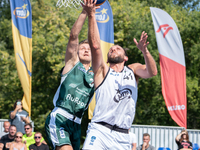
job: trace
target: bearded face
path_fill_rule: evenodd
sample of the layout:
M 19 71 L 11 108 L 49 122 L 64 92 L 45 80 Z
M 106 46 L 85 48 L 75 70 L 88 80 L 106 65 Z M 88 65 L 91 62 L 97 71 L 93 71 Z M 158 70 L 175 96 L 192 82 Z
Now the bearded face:
M 123 59 L 125 58 L 125 54 L 123 48 L 118 45 L 115 45 L 111 47 L 108 53 L 108 62 L 114 64 L 121 63 L 126 60 Z
M 108 62 L 113 64 L 122 63 L 124 61 L 124 57 L 120 55 L 118 56 L 116 56 L 108 55 Z

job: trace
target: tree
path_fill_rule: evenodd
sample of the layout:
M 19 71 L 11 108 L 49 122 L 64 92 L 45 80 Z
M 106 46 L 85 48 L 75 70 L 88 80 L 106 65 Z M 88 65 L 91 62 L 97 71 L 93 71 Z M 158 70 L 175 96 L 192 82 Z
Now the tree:
M 198 9 L 200 5 L 200 0 L 174 0 L 173 3 L 182 7 L 187 8 L 185 9 L 190 8 L 192 10 Z

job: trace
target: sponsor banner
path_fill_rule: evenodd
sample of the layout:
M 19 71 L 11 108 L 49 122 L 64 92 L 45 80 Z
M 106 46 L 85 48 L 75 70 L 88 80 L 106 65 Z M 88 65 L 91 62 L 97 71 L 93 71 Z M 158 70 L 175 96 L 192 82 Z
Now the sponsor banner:
M 11 13 L 12 21 L 12 29 L 14 48 L 16 64 L 16 65 L 18 73 L 24 93 L 23 100 L 22 98 L 23 108 L 29 112 L 29 117 L 31 114 L 31 86 L 32 66 L 32 18 L 31 5 L 29 0 L 10 0 Z
M 187 128 L 187 110 L 186 87 L 186 74 L 185 61 L 183 47 L 181 38 L 177 27 L 174 21 L 169 14 L 162 10 L 157 8 L 151 8 L 153 7 L 150 8 L 154 26 L 154 28 L 156 36 L 159 54 L 160 58 L 161 74 L 162 86 L 162 90 L 163 96 L 165 100 L 166 106 L 172 118 L 178 125 L 182 127 Z
M 113 17 L 112 10 L 110 5 L 108 1 L 109 0 L 106 0 L 100 7 L 100 8 L 96 10 L 96 14 L 95 15 L 99 31 L 100 35 L 100 41 L 103 58 L 106 63 L 107 60 L 107 54 L 110 48 L 110 47 L 114 45 L 114 34 Z M 92 100 L 89 106 L 88 111 L 88 115 L 89 119 L 92 119 L 93 115 L 94 107 L 95 109 L 95 104 L 96 100 L 95 99 L 95 95 L 94 95 Z

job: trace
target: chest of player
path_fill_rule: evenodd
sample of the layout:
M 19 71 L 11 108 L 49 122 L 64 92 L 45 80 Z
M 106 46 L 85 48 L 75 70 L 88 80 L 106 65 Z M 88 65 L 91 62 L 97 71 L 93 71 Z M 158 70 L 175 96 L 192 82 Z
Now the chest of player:
M 101 88 L 101 92 L 104 91 L 109 91 L 109 93 L 107 96 L 112 99 L 116 102 L 118 102 L 124 99 L 131 99 L 129 98 L 137 99 L 137 84 L 133 71 L 125 67 L 123 71 L 121 72 L 115 72 L 111 67 L 106 77 L 104 82 L 103 83 L 100 88 Z
M 70 105 L 70 106 L 80 108 L 78 109 L 87 107 L 88 102 L 93 94 L 94 90 L 94 84 L 93 77 L 94 75 L 92 70 L 91 69 L 87 71 L 85 69 L 82 65 L 77 65 L 69 74 L 68 72 L 67 76 L 62 77 L 61 82 L 62 82 L 60 90 L 59 99 L 58 104 L 64 106 Z

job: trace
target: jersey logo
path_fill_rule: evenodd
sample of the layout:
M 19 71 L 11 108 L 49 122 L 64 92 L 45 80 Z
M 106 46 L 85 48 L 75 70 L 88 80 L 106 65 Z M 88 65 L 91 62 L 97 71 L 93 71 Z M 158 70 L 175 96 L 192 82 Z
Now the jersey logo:
M 66 137 L 64 132 L 64 128 L 60 128 L 59 130 L 60 136 L 61 138 L 65 138 Z
M 132 92 L 130 89 L 126 88 L 121 90 L 118 89 L 116 94 L 113 99 L 114 99 L 114 101 L 118 103 L 120 101 L 126 98 L 129 98 L 127 99 L 131 98 Z
M 91 70 L 87 73 L 93 76 L 94 74 L 92 70 Z
M 78 69 L 83 72 L 86 73 L 87 72 L 83 67 L 82 69 L 79 65 L 78 68 Z
M 73 83 L 72 82 L 69 86 L 73 88 L 75 88 L 77 85 Z
M 95 140 L 97 139 L 95 138 L 97 137 L 93 136 L 92 135 L 91 140 L 89 145 L 93 145 Z
M 75 103 L 82 107 L 86 107 L 86 103 L 85 105 L 84 102 L 81 102 L 78 97 L 74 97 L 70 94 L 68 94 L 65 99 L 67 100 L 71 100 L 70 101 Z M 61 103 L 61 105 L 68 105 L 68 103 L 64 101 L 64 102 Z M 79 93 L 82 94 L 83 96 L 83 93 Z
M 92 78 L 90 78 L 91 83 L 89 83 L 89 86 L 92 87 L 94 86 L 94 79 Z

